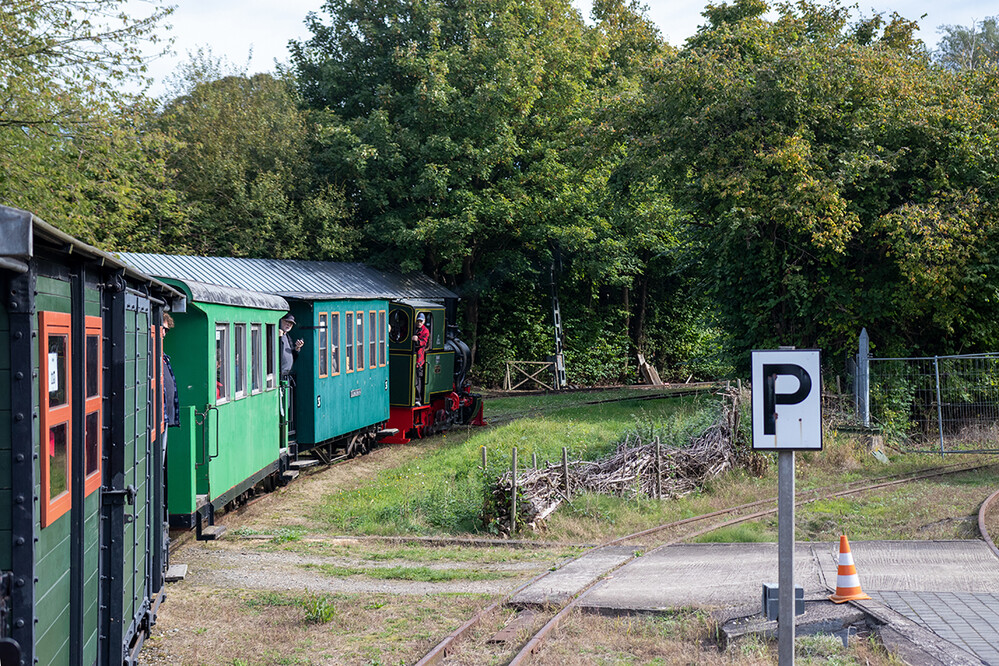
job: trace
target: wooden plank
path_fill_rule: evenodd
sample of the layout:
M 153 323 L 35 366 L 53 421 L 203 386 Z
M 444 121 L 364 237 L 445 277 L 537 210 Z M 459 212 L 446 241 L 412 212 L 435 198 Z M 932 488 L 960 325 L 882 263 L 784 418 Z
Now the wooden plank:
M 536 619 L 536 613 L 532 610 L 528 609 L 524 609 L 515 616 L 507 625 L 488 640 L 487 643 L 518 643 L 522 641 L 525 635 L 529 635 Z

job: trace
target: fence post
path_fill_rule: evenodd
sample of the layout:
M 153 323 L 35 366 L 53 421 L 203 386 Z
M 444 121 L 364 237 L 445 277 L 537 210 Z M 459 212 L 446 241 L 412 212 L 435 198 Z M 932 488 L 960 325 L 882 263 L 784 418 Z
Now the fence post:
M 506 364 L 505 375 L 503 385 L 503 389 L 510 392 L 512 384 L 510 370 L 510 362 L 506 360 Z
M 481 450 L 482 468 L 484 477 L 487 469 L 487 451 L 486 446 L 480 446 Z
M 537 463 L 537 456 L 536 452 L 532 452 L 532 468 L 536 470 L 538 468 Z
M 511 539 L 514 535 L 516 530 L 517 496 L 517 449 L 515 446 L 512 451 L 512 459 L 511 472 L 512 480 L 511 503 L 511 520 L 510 531 Z
M 870 428 L 870 397 L 869 374 L 869 338 L 866 328 L 862 328 L 859 338 L 857 365 L 857 376 L 855 384 L 855 398 L 857 411 L 865 428 Z
M 567 500 L 570 495 L 570 482 L 569 478 L 568 455 L 567 447 L 562 447 L 562 465 L 563 483 L 565 491 L 565 496 Z
M 939 366 L 939 357 L 935 356 L 934 361 L 936 384 L 936 394 L 937 402 L 938 420 L 940 443 L 940 452 L 942 457 L 944 457 L 944 437 L 942 419 L 942 411 L 941 390 Z
M 657 499 L 662 499 L 662 472 L 661 443 L 658 437 L 655 440 L 656 450 L 656 495 Z

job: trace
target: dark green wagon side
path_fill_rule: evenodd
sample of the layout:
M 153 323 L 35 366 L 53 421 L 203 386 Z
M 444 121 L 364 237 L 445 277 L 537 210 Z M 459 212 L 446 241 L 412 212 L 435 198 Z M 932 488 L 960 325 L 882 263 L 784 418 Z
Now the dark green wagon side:
M 6 435 L 0 440 L 0 590 L 0 661 L 4 664 L 121 664 L 133 661 L 155 619 L 163 593 L 167 548 L 162 439 L 162 399 L 157 326 L 170 303 L 182 308 L 181 294 L 128 268 L 111 257 L 64 234 L 25 211 L 0 206 L 0 274 L 5 296 L 0 307 L 0 426 Z

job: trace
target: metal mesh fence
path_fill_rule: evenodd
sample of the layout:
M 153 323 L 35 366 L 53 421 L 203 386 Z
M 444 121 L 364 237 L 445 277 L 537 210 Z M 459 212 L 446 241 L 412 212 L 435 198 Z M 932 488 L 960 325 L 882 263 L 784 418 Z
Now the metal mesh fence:
M 869 358 L 869 387 L 870 425 L 879 429 L 887 442 L 911 451 L 955 452 L 999 452 L 999 354 L 920 358 Z

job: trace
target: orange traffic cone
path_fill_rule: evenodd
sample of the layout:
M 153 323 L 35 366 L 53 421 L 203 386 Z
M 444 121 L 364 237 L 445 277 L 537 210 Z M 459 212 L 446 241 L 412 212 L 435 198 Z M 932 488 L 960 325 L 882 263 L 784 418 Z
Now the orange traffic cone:
M 829 599 L 836 603 L 842 603 L 853 600 L 866 600 L 871 598 L 862 591 L 846 535 L 841 535 L 840 540 L 838 567 L 837 586 L 835 594 L 830 595 Z

